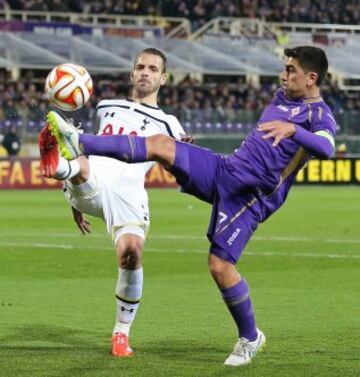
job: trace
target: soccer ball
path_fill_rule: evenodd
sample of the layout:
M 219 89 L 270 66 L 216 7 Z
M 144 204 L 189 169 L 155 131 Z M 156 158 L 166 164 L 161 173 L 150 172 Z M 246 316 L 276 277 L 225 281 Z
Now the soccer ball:
M 93 92 L 93 85 L 91 77 L 86 69 L 78 65 L 68 63 L 57 65 L 48 75 L 45 84 L 45 92 L 51 104 L 63 110 L 75 110 L 80 108 L 86 104 Z

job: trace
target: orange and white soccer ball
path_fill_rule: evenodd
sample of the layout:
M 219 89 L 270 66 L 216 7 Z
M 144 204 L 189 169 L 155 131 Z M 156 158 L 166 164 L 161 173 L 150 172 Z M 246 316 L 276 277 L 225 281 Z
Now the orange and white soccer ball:
M 80 108 L 86 104 L 93 92 L 93 85 L 91 77 L 86 69 L 78 65 L 70 63 L 65 63 L 57 66 L 47 75 L 45 86 L 45 92 L 51 104 L 63 110 L 75 110 Z

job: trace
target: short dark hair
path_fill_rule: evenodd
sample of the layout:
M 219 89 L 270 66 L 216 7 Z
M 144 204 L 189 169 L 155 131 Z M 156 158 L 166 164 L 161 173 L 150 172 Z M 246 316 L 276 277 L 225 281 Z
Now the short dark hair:
M 322 83 L 326 76 L 328 68 L 328 60 L 324 51 L 320 48 L 312 46 L 299 46 L 292 48 L 284 48 L 284 55 L 289 58 L 291 57 L 298 60 L 300 67 L 306 72 L 312 71 L 318 74 L 318 78 L 315 85 L 319 86 Z
M 147 54 L 159 56 L 162 60 L 162 62 L 163 68 L 162 73 L 166 73 L 167 67 L 167 59 L 164 53 L 158 49 L 156 48 L 151 47 L 143 50 L 139 53 L 138 54 L 135 59 L 135 65 L 136 65 L 138 58 L 141 54 Z

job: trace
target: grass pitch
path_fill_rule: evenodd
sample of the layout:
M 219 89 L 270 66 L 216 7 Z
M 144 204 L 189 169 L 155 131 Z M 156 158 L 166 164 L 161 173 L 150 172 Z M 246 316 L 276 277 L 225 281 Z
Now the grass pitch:
M 267 336 L 268 345 L 264 352 L 258 355 L 249 367 L 229 368 L 222 365 L 237 340 L 235 327 L 207 271 L 207 243 L 205 236 L 210 209 L 206 204 L 171 190 L 150 190 L 152 225 L 144 256 L 145 280 L 144 297 L 131 333 L 131 344 L 138 355 L 130 359 L 117 359 L 109 356 L 110 338 L 115 316 L 114 294 L 117 272 L 114 254 L 103 224 L 92 218 L 93 235 L 81 236 L 72 221 L 69 209 L 60 191 L 1 191 L 0 196 L 0 376 L 60 376 L 125 376 L 197 376 L 265 376 L 269 377 L 360 376 L 360 350 L 359 341 L 360 319 L 360 232 L 360 190 L 354 187 L 338 188 L 298 188 L 294 188 L 284 208 L 259 228 L 237 266 L 249 282 L 258 325 Z

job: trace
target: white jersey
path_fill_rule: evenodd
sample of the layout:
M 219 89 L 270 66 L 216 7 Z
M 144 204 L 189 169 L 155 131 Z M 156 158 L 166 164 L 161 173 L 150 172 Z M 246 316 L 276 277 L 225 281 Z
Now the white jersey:
M 144 187 L 145 175 L 154 162 L 130 164 L 108 157 L 94 156 L 89 156 L 90 176 L 86 183 L 79 185 L 74 185 L 68 180 L 66 184 L 67 188 L 66 196 L 73 206 L 80 211 L 103 219 L 106 223 L 108 231 L 115 243 L 122 234 L 131 233 L 145 238 L 149 225 L 148 195 Z M 149 136 L 157 134 L 163 134 L 178 139 L 185 134 L 183 128 L 175 117 L 164 113 L 161 109 L 137 103 L 127 100 L 102 100 L 97 107 L 97 113 L 99 124 L 98 135 L 128 135 Z
M 134 102 L 130 100 L 101 100 L 97 106 L 97 114 L 99 127 L 97 135 L 130 135 L 147 137 L 157 134 L 161 134 L 166 135 L 178 140 L 185 135 L 184 130 L 175 116 L 164 113 L 160 108 Z M 95 160 L 95 165 L 100 165 L 108 169 L 110 168 L 122 175 L 135 178 L 144 183 L 146 173 L 153 166 L 154 162 L 150 162 L 130 164 L 108 157 L 90 156 L 90 160 Z

